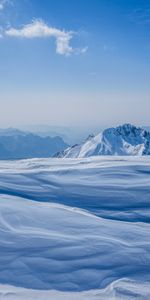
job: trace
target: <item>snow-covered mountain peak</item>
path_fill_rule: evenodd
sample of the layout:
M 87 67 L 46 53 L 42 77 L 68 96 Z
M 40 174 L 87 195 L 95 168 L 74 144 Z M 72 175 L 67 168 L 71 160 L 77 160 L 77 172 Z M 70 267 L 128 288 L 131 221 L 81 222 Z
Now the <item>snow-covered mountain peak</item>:
M 118 125 L 115 129 L 114 127 L 106 129 L 103 132 L 103 134 L 110 134 L 110 135 L 112 134 L 119 135 L 127 137 L 128 136 L 135 137 L 140 135 L 144 133 L 145 130 L 139 127 L 137 127 L 131 124 L 127 123 L 124 124 L 119 126 Z
M 116 130 L 120 135 L 122 135 L 134 137 L 138 137 L 139 135 L 143 135 L 145 131 L 143 128 L 137 127 L 131 124 L 123 124 L 125 125 L 119 126 L 117 127 Z
M 115 128 L 110 128 L 106 129 L 101 133 L 95 136 L 91 134 L 84 142 L 79 145 L 75 145 L 68 148 L 57 156 L 62 157 L 81 157 L 79 158 L 85 157 L 103 155 L 150 155 L 150 133 L 142 128 L 135 126 L 131 124 L 124 124 Z
M 88 134 L 90 135 L 86 138 L 85 142 L 86 141 L 90 140 L 95 137 L 95 135 L 93 134 Z

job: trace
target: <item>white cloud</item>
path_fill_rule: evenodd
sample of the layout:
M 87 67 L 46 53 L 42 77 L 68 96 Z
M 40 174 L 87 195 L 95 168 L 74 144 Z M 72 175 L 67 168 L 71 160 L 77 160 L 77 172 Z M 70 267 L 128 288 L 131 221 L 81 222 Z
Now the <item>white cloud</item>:
M 65 55 L 69 55 L 73 53 L 74 51 L 72 47 L 71 47 L 69 43 L 72 38 L 72 34 L 67 34 L 66 32 L 66 36 L 62 35 L 61 35 L 57 37 L 56 38 L 56 51 L 58 54 Z
M 86 52 L 87 48 L 78 49 L 74 49 L 70 44 L 71 39 L 72 39 L 75 34 L 75 32 L 62 30 L 52 27 L 48 26 L 46 23 L 41 20 L 35 20 L 19 29 L 14 28 L 10 28 L 4 32 L 8 36 L 24 38 L 30 39 L 37 38 L 45 38 L 47 37 L 56 39 L 56 53 L 67 56 L 73 54 L 73 53 L 77 54 L 82 53 L 82 54 Z
M 5 3 L 5 2 L 6 1 L 2 0 L 0 2 L 0 10 L 3 10 Z
M 2 11 L 5 7 L 5 5 L 10 3 L 10 0 L 0 0 L 0 11 Z

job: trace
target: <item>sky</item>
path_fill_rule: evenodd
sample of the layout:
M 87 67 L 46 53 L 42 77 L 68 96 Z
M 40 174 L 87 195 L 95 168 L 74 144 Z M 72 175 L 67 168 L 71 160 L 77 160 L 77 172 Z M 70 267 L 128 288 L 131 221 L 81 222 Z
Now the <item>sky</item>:
M 41 0 L 0 0 L 0 96 L 1 108 L 0 127 L 18 127 L 24 125 L 45 124 L 61 126 L 101 127 L 112 126 L 124 123 L 133 123 L 137 125 L 150 125 L 149 113 L 150 109 L 150 0 Z

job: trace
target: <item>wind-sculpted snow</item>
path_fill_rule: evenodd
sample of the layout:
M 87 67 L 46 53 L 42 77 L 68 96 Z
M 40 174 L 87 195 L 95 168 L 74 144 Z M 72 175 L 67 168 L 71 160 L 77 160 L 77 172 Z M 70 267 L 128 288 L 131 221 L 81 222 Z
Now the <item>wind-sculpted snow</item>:
M 137 221 L 150 222 L 150 157 L 115 157 L 97 157 L 85 159 L 38 159 L 17 161 L 1 161 L 0 166 L 0 193 L 8 195 L 12 195 L 34 200 L 60 203 L 66 205 L 78 207 L 89 211 L 101 217 L 129 221 Z
M 134 299 L 143 300 L 149 300 L 150 296 L 150 292 L 149 283 L 143 283 L 127 280 L 118 280 L 109 285 L 104 289 L 94 290 L 79 292 L 65 292 L 53 290 L 46 291 L 40 290 L 34 290 L 21 288 L 17 288 L 12 286 L 4 285 L 0 285 L 0 299 L 19 300 L 35 300 L 33 299 L 40 300 L 136 300 Z
M 57 300 L 84 299 L 89 300 L 116 300 L 129 299 L 150 300 L 150 204 L 150 157 L 119 157 L 115 158 L 109 157 L 101 158 L 81 159 L 38 159 L 18 161 L 0 161 L 0 168 L 0 299 L 20 300 L 24 299 Z
M 81 291 L 93 289 L 104 288 L 112 282 L 121 278 L 127 278 L 134 281 L 140 280 L 144 283 L 150 279 L 149 269 L 150 263 L 150 228 L 149 224 L 136 224 L 107 220 L 94 216 L 84 211 L 55 204 L 40 203 L 10 196 L 2 196 L 0 202 L 0 210 L 1 214 L 0 223 L 0 283 L 35 289 L 52 289 L 64 291 Z

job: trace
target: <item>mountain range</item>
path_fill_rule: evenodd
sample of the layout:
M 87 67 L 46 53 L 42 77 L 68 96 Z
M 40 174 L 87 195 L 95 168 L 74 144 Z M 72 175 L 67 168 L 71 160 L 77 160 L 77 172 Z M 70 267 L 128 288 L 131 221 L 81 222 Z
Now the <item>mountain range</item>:
M 58 136 L 42 136 L 35 133 L 28 132 L 13 128 L 4 129 L 0 129 L 0 159 L 19 159 L 49 157 L 77 158 L 81 158 L 93 156 L 108 155 L 131 155 L 135 156 L 150 155 L 150 132 L 147 130 L 140 127 L 137 127 L 131 124 L 125 124 L 114 128 L 114 127 L 106 129 L 98 134 L 94 135 L 94 134 L 89 135 L 88 138 L 81 143 L 70 146 L 66 143 L 62 137 Z
M 33 158 L 37 157 L 37 158 L 54 156 L 53 155 L 57 152 L 66 149 L 68 146 L 61 137 L 57 136 L 53 137 L 46 136 L 48 137 L 42 137 L 36 134 L 31 133 L 12 128 L 7 128 L 9 129 L 0 129 L 0 159 L 20 159 Z
M 149 131 L 139 127 L 137 127 L 131 124 L 125 124 L 114 128 L 110 128 L 106 129 L 102 132 L 97 135 L 91 135 L 84 141 L 80 144 L 76 144 L 71 147 L 69 147 L 56 155 L 57 157 L 72 158 L 81 158 L 93 156 L 106 155 L 131 155 L 135 156 L 150 155 L 150 135 Z

